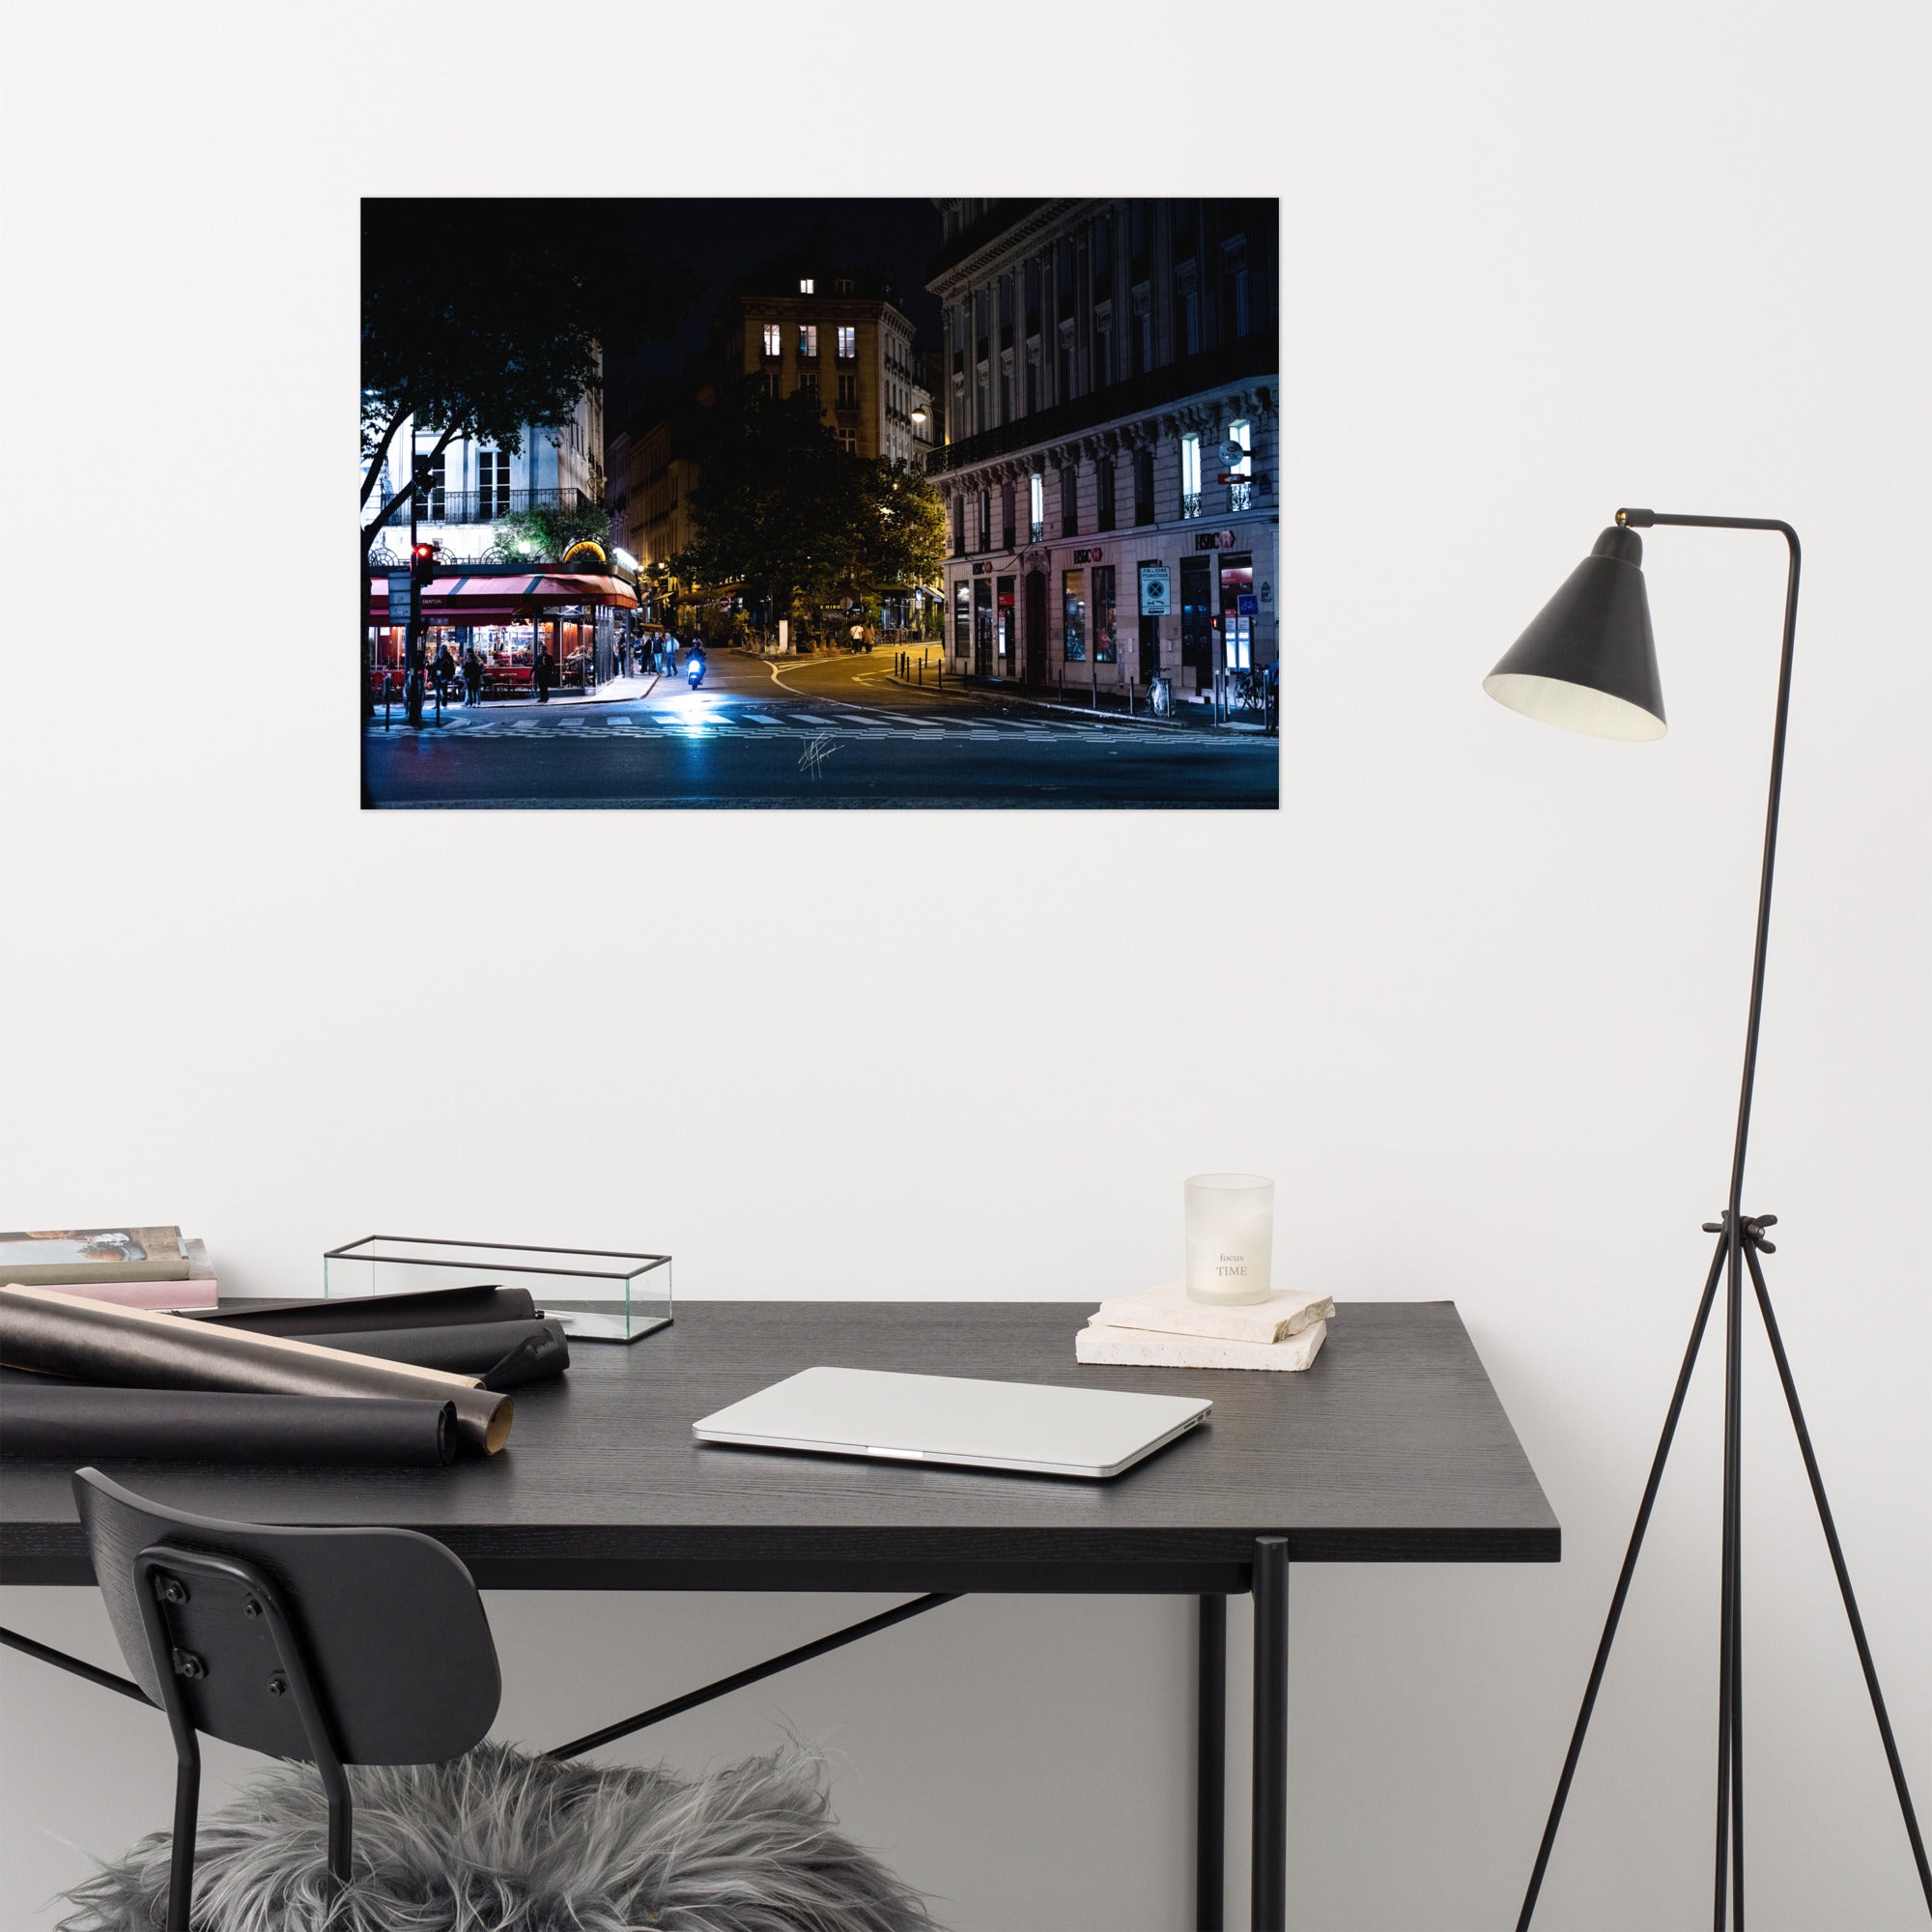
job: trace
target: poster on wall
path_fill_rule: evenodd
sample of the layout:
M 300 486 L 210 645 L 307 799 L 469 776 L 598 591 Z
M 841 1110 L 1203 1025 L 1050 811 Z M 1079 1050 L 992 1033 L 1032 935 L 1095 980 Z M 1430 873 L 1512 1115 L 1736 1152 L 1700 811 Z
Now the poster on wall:
M 356 672 L 364 809 L 1273 809 L 1278 805 L 1278 600 L 1252 591 L 1279 568 L 1279 203 L 1271 197 L 863 200 L 364 200 L 361 207 L 361 547 L 365 561 Z

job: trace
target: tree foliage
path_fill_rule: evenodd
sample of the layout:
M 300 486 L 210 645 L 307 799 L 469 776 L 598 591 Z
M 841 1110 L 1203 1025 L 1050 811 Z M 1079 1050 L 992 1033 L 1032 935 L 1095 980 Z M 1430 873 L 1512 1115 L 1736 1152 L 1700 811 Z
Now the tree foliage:
M 693 497 L 694 543 L 680 562 L 680 574 L 709 585 L 742 584 L 752 600 L 768 605 L 774 615 L 788 615 L 797 604 L 820 605 L 838 600 L 875 602 L 880 593 L 936 581 L 946 550 L 945 521 L 936 494 L 923 476 L 902 464 L 867 460 L 844 452 L 810 393 L 778 398 L 750 384 L 727 392 L 705 417 L 698 432 L 699 480 Z
M 559 560 L 572 544 L 588 539 L 610 549 L 611 516 L 603 504 L 584 506 L 543 506 L 512 512 L 497 521 L 493 532 L 498 545 L 517 555 L 541 560 Z
M 612 231 L 610 214 L 597 203 L 462 200 L 363 202 L 361 337 L 363 502 L 367 503 L 400 425 L 410 418 L 440 436 L 435 454 L 456 437 L 474 437 L 506 451 L 520 451 L 525 426 L 556 428 L 569 423 L 584 394 L 599 386 L 601 359 L 673 331 L 697 285 L 683 268 L 664 266 Z
M 750 384 L 730 388 L 704 416 L 698 433 L 699 481 L 691 500 L 695 537 L 680 571 L 705 584 L 742 583 L 753 598 L 770 601 L 775 614 L 786 615 L 796 595 L 814 600 L 829 596 L 849 563 L 857 461 L 843 451 L 822 417 L 815 398 L 802 391 L 781 399 Z

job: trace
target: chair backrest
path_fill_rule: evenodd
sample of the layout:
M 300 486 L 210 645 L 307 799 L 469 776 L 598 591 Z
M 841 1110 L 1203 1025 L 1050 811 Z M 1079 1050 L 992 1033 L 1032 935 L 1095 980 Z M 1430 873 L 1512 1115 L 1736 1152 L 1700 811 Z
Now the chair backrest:
M 260 1752 L 316 1762 L 281 1650 L 292 1632 L 342 1762 L 372 1764 L 439 1763 L 469 1749 L 488 1732 L 500 1701 L 500 1674 L 486 1614 L 468 1569 L 432 1538 L 409 1530 L 276 1527 L 206 1519 L 139 1497 L 89 1467 L 74 1474 L 74 1491 L 97 1578 L 125 1659 L 134 1678 L 157 1704 L 165 1703 L 154 1648 L 171 1650 L 177 1690 L 196 1730 Z M 157 1605 L 161 1621 L 152 1643 L 148 1628 Z M 169 1551 L 190 1560 L 170 1570 Z

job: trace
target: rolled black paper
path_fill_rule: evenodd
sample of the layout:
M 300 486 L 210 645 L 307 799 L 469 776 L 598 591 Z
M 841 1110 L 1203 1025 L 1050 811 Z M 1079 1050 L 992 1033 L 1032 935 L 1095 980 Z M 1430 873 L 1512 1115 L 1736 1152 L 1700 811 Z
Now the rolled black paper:
M 0 1384 L 0 1456 L 61 1461 L 72 1466 L 106 1458 L 337 1466 L 437 1466 L 452 1462 L 456 1445 L 454 1406 L 430 1400 L 364 1399 L 83 1386 L 50 1379 L 40 1387 L 11 1377 Z
M 533 1320 L 537 1313 L 528 1290 L 484 1284 L 451 1289 L 319 1299 L 232 1301 L 213 1310 L 190 1312 L 190 1319 L 251 1332 L 318 1339 L 331 1334 Z
M 0 1285 L 0 1364 L 123 1387 L 449 1402 L 455 1408 L 459 1443 L 474 1453 L 495 1453 L 508 1438 L 514 1413 L 512 1398 L 480 1388 L 474 1378 L 325 1348 L 302 1338 L 270 1336 L 190 1321 L 171 1314 L 115 1307 L 40 1288 Z
M 514 1353 L 520 1353 L 514 1380 L 495 1380 L 490 1386 L 500 1389 L 561 1373 L 569 1364 L 569 1348 L 560 1322 L 552 1319 L 515 1321 L 464 1323 L 426 1328 L 383 1329 L 370 1332 L 314 1334 L 305 1338 L 320 1346 L 457 1374 L 483 1377 Z

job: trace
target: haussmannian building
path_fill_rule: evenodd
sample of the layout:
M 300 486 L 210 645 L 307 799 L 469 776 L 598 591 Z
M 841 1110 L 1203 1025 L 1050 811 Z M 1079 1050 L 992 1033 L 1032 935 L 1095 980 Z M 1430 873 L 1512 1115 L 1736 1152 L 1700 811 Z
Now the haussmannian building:
M 1279 402 L 1278 204 L 1275 200 L 1078 199 L 938 200 L 944 235 L 927 281 L 944 305 L 945 440 L 925 464 L 945 502 L 951 539 L 946 574 L 949 655 L 960 671 L 989 678 L 1112 689 L 1167 675 L 1179 699 L 1201 699 L 1274 661 L 1279 649 Z

